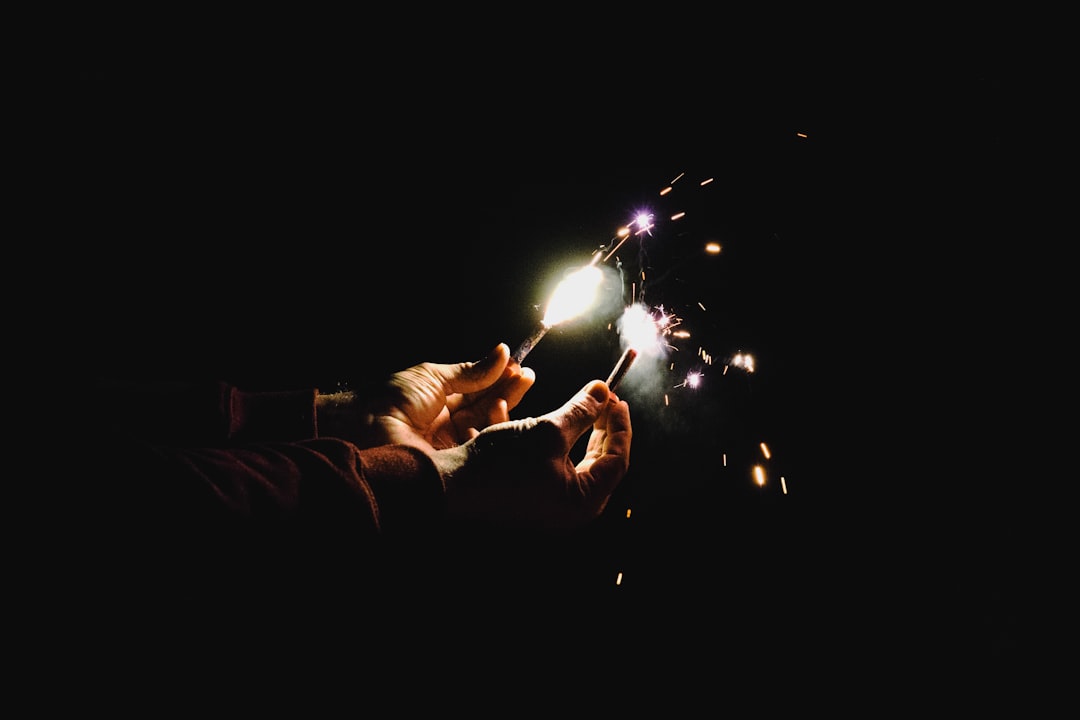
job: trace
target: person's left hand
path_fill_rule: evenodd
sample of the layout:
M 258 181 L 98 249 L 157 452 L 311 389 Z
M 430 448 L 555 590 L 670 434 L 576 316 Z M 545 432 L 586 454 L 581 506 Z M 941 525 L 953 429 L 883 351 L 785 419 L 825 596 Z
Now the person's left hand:
M 361 427 L 359 445 L 367 447 L 384 444 L 407 444 L 428 451 L 456 446 L 468 440 L 490 425 L 509 420 L 509 414 L 536 380 L 532 370 L 510 362 L 510 349 L 505 343 L 501 343 L 480 361 L 449 364 L 424 362 L 393 374 L 379 393 L 372 397 L 359 399 L 364 409 L 359 420 Z
M 375 398 L 371 408 L 373 429 L 383 442 L 426 445 L 438 450 L 465 442 L 487 426 L 508 420 L 510 411 L 518 404 L 535 380 L 533 371 L 510 362 L 510 352 L 507 344 L 501 343 L 480 361 L 451 364 L 422 363 L 398 372 L 390 377 L 384 397 Z

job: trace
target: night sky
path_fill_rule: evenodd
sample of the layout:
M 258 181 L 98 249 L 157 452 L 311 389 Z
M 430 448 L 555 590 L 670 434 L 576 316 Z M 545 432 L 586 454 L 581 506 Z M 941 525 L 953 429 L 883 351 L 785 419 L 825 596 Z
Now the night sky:
M 468 57 L 396 78 L 331 59 L 218 53 L 86 57 L 63 78 L 66 213 L 77 233 L 65 262 L 75 300 L 67 326 L 87 373 L 221 377 L 250 387 L 353 386 L 420 361 L 476 360 L 498 341 L 515 347 L 539 321 L 553 277 L 585 263 L 640 211 L 653 212 L 656 226 L 622 245 L 608 290 L 624 299 L 629 291 L 678 318 L 691 337 L 675 340 L 662 362 L 635 364 L 619 391 L 630 403 L 635 433 L 630 473 L 603 517 L 576 547 L 531 552 L 509 573 L 519 591 L 535 582 L 607 614 L 602 637 L 626 650 L 648 640 L 654 652 L 692 646 L 804 664 L 827 647 L 849 668 L 868 658 L 920 653 L 928 678 L 943 682 L 955 671 L 976 677 L 1013 666 L 1035 641 L 1023 609 L 1036 574 L 1022 558 L 1028 505 L 1006 502 L 1006 482 L 973 458 L 955 413 L 970 407 L 985 371 L 968 363 L 992 333 L 989 316 L 958 280 L 990 237 L 1003 240 L 1018 212 L 1004 188 L 1021 153 L 1010 133 L 1020 77 L 991 67 L 957 66 L 934 74 L 890 69 L 866 77 L 822 62 L 687 74 L 646 62 L 555 63 L 494 73 Z M 527 358 L 539 378 L 517 415 L 553 409 L 591 378 L 605 377 L 620 353 L 610 311 L 554 328 Z M 741 351 L 755 356 L 754 373 L 724 364 Z M 698 389 L 678 386 L 694 368 L 704 373 Z M 752 481 L 755 463 L 768 470 L 764 488 Z M 708 240 L 722 244 L 720 255 L 704 253 Z

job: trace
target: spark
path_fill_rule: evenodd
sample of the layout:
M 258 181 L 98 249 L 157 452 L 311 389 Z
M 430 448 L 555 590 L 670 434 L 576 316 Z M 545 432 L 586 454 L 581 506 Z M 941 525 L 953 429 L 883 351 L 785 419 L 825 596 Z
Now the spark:
M 720 243 L 716 242 L 707 242 L 704 249 L 706 253 L 715 255 L 721 253 L 721 247 Z
M 765 442 L 760 442 L 760 448 L 762 453 L 765 459 L 770 459 L 771 455 L 768 447 Z
M 753 470 L 755 481 L 759 487 L 764 487 L 766 480 L 764 467 L 760 465 L 755 465 Z
M 617 230 L 616 237 L 621 238 L 617 244 L 611 249 L 603 259 L 603 262 L 607 262 L 614 254 L 627 240 L 630 234 L 630 229 L 628 226 L 622 227 Z
M 622 572 L 618 572 L 616 580 L 616 584 L 617 586 L 621 585 L 623 574 Z
M 682 382 L 674 386 L 676 389 L 684 387 L 696 388 L 700 386 L 703 377 L 703 373 L 699 371 L 689 371 Z
M 630 224 L 636 224 L 640 228 L 636 234 L 649 233 L 651 236 L 651 231 L 654 227 L 653 222 L 653 217 L 651 213 L 640 212 Z
M 785 496 L 787 493 L 786 481 L 783 475 L 782 477 L 781 475 L 780 479 L 782 491 Z
M 734 366 L 743 368 L 749 373 L 753 373 L 755 368 L 754 358 L 751 354 L 739 353 L 732 358 L 731 363 Z

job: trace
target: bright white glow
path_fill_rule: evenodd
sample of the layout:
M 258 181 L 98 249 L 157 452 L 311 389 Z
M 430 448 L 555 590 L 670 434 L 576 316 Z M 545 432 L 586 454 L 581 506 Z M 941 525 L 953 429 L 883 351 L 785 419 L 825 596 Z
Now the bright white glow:
M 543 323 L 546 327 L 551 327 L 577 316 L 584 312 L 595 302 L 603 277 L 602 271 L 594 265 L 588 265 L 567 275 L 557 286 L 546 309 Z
M 637 232 L 640 236 L 641 233 L 650 232 L 653 227 L 653 217 L 650 213 L 642 212 L 637 214 L 634 220 L 629 224 L 635 225 L 639 228 Z
M 636 349 L 639 353 L 657 355 L 662 351 L 664 345 L 661 341 L 662 329 L 657 320 L 649 310 L 639 303 L 635 303 L 628 306 L 624 311 L 619 321 L 619 330 L 625 345 Z M 660 322 L 666 322 L 662 317 Z

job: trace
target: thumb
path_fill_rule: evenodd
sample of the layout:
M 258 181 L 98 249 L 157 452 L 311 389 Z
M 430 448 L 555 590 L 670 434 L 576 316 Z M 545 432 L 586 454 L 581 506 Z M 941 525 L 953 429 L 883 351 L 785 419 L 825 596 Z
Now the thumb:
M 546 418 L 552 421 L 561 429 L 571 445 L 587 431 L 591 428 L 607 404 L 610 394 L 609 388 L 603 381 L 594 380 L 586 385 L 560 408 L 547 414 Z
M 477 361 L 442 365 L 438 366 L 438 371 L 447 394 L 477 392 L 490 386 L 497 381 L 502 374 L 509 360 L 510 354 L 509 347 L 504 343 L 500 343 L 483 358 Z

